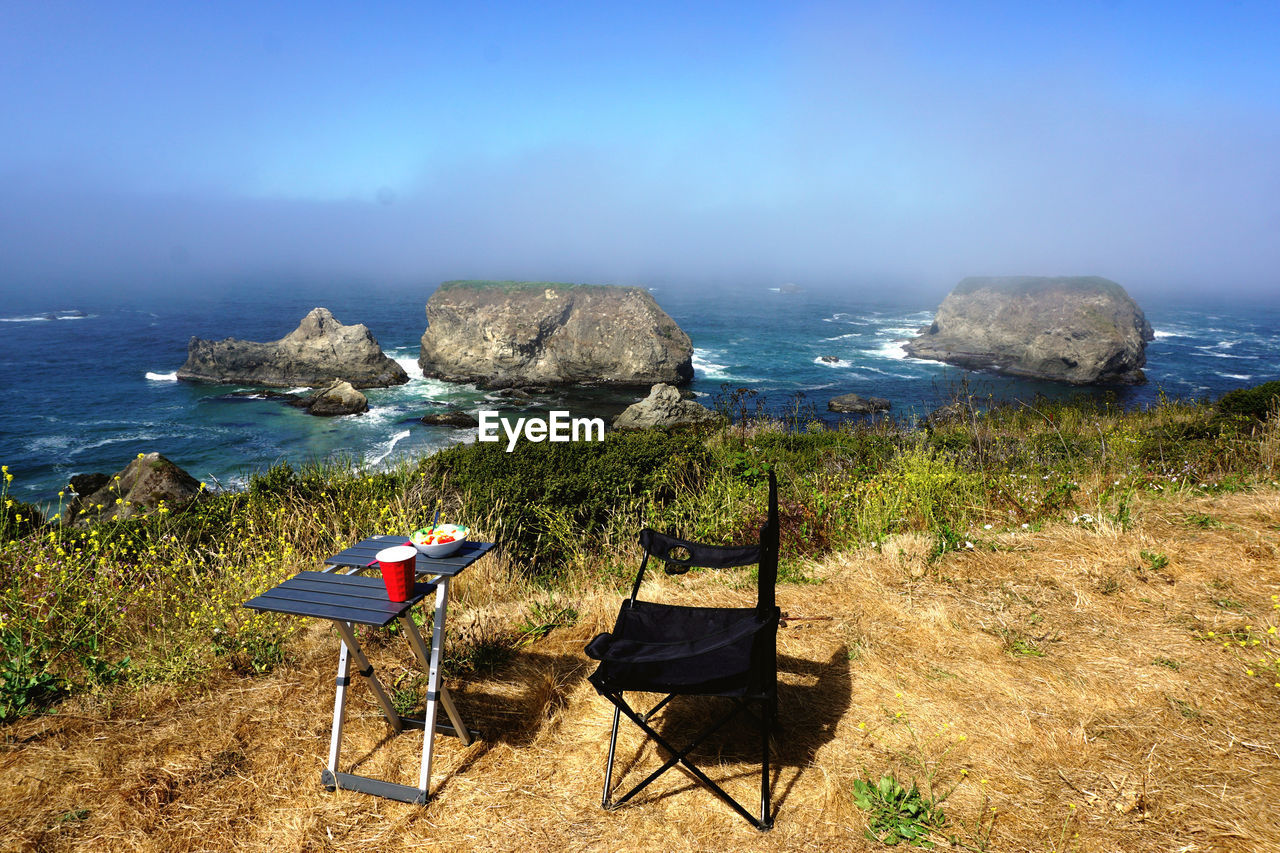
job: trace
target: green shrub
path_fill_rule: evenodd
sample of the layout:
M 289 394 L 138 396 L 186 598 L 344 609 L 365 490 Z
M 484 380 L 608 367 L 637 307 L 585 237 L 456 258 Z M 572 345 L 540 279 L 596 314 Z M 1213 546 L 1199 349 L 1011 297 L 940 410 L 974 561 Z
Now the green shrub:
M 0 495 L 0 535 L 5 541 L 24 538 L 39 530 L 45 523 L 44 513 L 35 505 Z
M 449 489 L 471 505 L 498 508 L 499 539 L 517 561 L 526 562 L 532 572 L 552 571 L 616 514 L 634 511 L 643 502 L 663 503 L 689 487 L 696 489 L 711 459 L 701 437 L 695 434 L 651 430 L 610 433 L 602 443 L 519 443 L 510 454 L 499 444 L 460 445 L 424 460 L 422 468 L 437 489 Z
M 1239 389 L 1228 392 L 1221 397 L 1217 403 L 1217 409 L 1223 414 L 1253 417 L 1260 420 L 1265 419 L 1280 405 L 1280 381 L 1272 381 L 1246 389 Z

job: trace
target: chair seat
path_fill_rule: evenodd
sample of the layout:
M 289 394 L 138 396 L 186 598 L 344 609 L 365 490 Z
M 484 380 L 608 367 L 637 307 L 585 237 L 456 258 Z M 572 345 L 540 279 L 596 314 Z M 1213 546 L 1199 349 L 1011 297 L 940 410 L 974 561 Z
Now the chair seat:
M 588 679 L 602 693 L 625 691 L 747 697 L 760 695 L 766 685 L 759 684 L 759 668 L 751 666 L 755 633 L 749 633 L 727 644 L 703 653 L 653 661 L 604 660 Z M 622 604 L 612 635 L 602 635 L 592 645 L 604 652 L 611 640 L 625 640 L 677 650 L 686 642 L 692 650 L 709 635 L 732 633 L 738 627 L 748 627 L 757 620 L 757 609 L 677 606 L 636 600 Z

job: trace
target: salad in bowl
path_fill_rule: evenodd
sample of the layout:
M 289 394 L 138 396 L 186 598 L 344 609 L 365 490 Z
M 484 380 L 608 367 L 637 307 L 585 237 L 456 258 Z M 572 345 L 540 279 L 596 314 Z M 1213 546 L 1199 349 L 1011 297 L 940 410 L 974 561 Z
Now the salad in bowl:
M 438 524 L 433 527 L 420 529 L 414 532 L 411 537 L 412 543 L 418 552 L 432 558 L 447 557 L 459 549 L 466 541 L 469 529 L 464 526 L 453 524 Z

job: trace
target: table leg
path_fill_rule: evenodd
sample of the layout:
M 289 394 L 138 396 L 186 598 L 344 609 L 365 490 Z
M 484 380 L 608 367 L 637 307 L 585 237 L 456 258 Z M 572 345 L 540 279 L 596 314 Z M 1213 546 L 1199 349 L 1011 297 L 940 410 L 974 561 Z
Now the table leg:
M 402 731 L 402 724 L 389 698 L 374 674 L 373 667 L 363 653 L 356 640 L 351 624 L 340 620 L 333 621 L 343 638 L 346 646 L 360 667 L 359 673 L 365 680 L 371 689 L 381 707 L 388 722 L 397 734 Z
M 350 662 L 346 642 L 341 642 L 340 656 L 336 681 L 336 690 L 330 748 L 327 768 L 329 774 L 325 784 L 330 784 L 329 780 L 336 780 L 340 751 L 346 699 L 346 690 L 349 683 Z M 335 781 L 331 783 L 337 785 Z
M 419 788 L 424 796 L 429 796 L 430 775 L 433 756 L 433 745 L 437 716 L 437 708 L 441 685 L 440 665 L 442 654 L 448 595 L 449 578 L 442 578 L 437 585 L 431 649 L 428 667 L 428 682 L 424 726 L 423 755 L 420 773 Z M 465 727 L 459 727 L 460 736 L 466 731 Z
M 465 726 L 448 690 L 441 680 L 438 693 L 440 700 L 455 731 L 463 746 L 469 746 L 474 740 L 469 729 Z M 417 658 L 424 669 L 429 673 L 431 665 L 426 645 L 411 618 L 407 615 L 400 618 L 401 625 Z

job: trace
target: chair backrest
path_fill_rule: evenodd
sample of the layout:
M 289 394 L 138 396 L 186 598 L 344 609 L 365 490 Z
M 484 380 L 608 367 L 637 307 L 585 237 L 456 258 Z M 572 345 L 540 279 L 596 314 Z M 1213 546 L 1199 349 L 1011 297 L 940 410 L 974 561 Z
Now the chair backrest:
M 775 474 L 771 470 L 768 475 L 769 479 L 768 514 L 765 525 L 761 530 L 759 547 L 758 596 L 757 609 L 763 613 L 775 609 L 775 595 L 780 545 L 780 526 L 778 510 L 777 484 Z
M 768 517 L 760 532 L 759 545 L 732 547 L 706 545 L 659 533 L 647 528 L 641 531 L 639 539 L 645 553 L 630 596 L 631 601 L 635 602 L 650 555 L 662 561 L 668 574 L 682 574 L 692 567 L 727 568 L 759 564 L 758 607 L 763 612 L 774 609 L 779 547 L 779 526 L 777 500 L 777 486 L 775 474 L 770 470 L 769 478 Z

